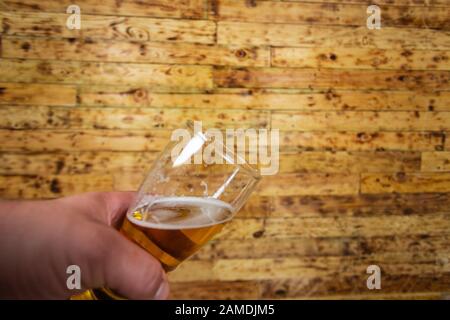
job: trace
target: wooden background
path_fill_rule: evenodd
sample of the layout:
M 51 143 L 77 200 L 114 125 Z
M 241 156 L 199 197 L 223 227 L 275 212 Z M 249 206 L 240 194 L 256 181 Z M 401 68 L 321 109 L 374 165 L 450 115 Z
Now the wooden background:
M 188 119 L 202 120 L 205 125 L 223 128 L 235 126 L 277 128 L 281 131 L 281 159 L 279 175 L 266 177 L 248 205 L 222 235 L 170 275 L 174 298 L 443 298 L 450 289 L 450 29 L 450 0 L 374 0 L 382 9 L 382 30 L 367 30 L 366 24 L 368 0 L 312 0 L 308 1 L 172 0 L 0 0 L 1 59 L 0 64 L 0 195 L 5 198 L 48 198 L 95 190 L 135 190 L 158 150 L 165 144 L 172 129 Z M 382 268 L 382 289 L 373 291 L 366 289 L 366 267 L 374 263 Z M 66 29 L 66 7 L 74 2 L 81 7 L 81 30 Z

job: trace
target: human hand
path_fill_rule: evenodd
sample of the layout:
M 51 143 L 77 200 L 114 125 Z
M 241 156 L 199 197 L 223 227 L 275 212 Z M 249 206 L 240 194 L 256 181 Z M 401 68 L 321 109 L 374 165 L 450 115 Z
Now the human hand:
M 120 225 L 128 208 L 133 201 L 134 193 L 127 192 L 89 193 L 51 200 L 31 201 L 0 201 L 0 298 L 27 299 L 66 299 L 89 288 L 107 287 L 121 295 L 131 299 L 167 299 L 169 292 L 169 288 L 166 276 L 159 262 L 148 253 L 127 239 L 116 230 Z M 81 272 L 81 290 L 68 290 L 66 283 L 68 275 L 65 270 L 71 265 L 79 265 Z

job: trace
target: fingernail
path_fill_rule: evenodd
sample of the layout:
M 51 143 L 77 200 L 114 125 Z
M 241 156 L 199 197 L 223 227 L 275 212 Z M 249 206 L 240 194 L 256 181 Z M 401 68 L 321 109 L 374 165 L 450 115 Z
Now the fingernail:
M 167 299 L 169 291 L 169 286 L 167 281 L 162 281 L 160 286 L 157 291 L 154 297 L 155 300 L 163 300 Z

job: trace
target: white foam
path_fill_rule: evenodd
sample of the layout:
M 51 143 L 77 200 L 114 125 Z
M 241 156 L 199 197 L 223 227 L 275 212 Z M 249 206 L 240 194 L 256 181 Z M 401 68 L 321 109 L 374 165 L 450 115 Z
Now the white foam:
M 188 229 L 205 227 L 226 222 L 232 218 L 233 208 L 229 203 L 213 198 L 191 197 L 149 197 L 148 199 L 144 199 L 141 203 L 135 210 L 148 206 L 151 212 L 151 218 L 160 222 L 154 222 L 142 220 L 138 220 L 133 217 L 133 211 L 128 212 L 127 216 L 130 221 L 135 224 L 143 227 L 150 228 L 171 230 L 176 229 Z M 168 220 L 177 218 L 178 214 L 169 208 L 186 207 L 186 206 L 196 208 L 200 211 L 198 213 L 180 220 L 181 221 L 165 222 Z

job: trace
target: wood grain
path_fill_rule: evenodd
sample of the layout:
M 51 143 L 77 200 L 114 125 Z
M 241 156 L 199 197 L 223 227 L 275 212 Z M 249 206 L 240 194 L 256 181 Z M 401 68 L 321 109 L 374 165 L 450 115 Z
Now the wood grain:
M 76 99 L 77 91 L 76 86 L 55 84 L 39 84 L 31 83 L 33 84 L 13 83 L 0 83 L 0 104 L 10 104 L 33 105 L 62 106 L 76 106 Z M 54 92 L 58 92 L 57 96 Z
M 214 82 L 220 87 L 242 87 L 247 88 L 251 87 L 262 88 L 312 88 L 317 89 L 321 88 L 352 89 L 383 89 L 412 90 L 416 89 L 427 90 L 450 90 L 450 71 L 436 71 L 432 72 L 426 71 L 372 70 L 353 70 L 325 69 L 321 70 L 313 69 L 291 68 L 242 68 L 238 69 L 224 68 L 215 68 L 213 74 Z
M 276 197 L 273 201 L 273 209 L 268 216 L 273 217 L 298 217 L 321 216 L 380 216 L 421 214 L 425 214 L 437 212 L 441 210 L 447 211 L 450 203 L 450 195 L 447 193 L 378 193 L 373 194 L 343 195 L 297 196 L 284 196 Z
M 357 5 L 318 3 L 305 3 L 270 1 L 252 1 L 250 5 L 248 1 L 240 0 L 214 0 L 212 3 L 214 17 L 223 21 L 229 20 L 234 21 L 254 22 L 277 23 L 286 23 L 320 25 L 334 25 L 357 26 L 364 25 L 369 15 L 366 13 L 367 5 Z M 400 26 L 445 29 L 450 29 L 449 16 L 449 12 L 438 7 L 428 7 L 426 11 L 419 7 L 401 6 L 382 6 L 382 22 L 383 26 Z
M 68 1 L 34 0 L 2 0 L 0 10 L 0 197 L 11 199 L 49 199 L 90 191 L 136 191 L 159 153 L 165 147 L 173 131 L 189 120 L 202 120 L 203 127 L 280 129 L 279 170 L 276 175 L 264 176 L 255 193 L 222 232 L 170 275 L 172 299 L 448 299 L 450 276 L 449 252 L 450 234 L 450 1 L 446 0 L 251 0 L 130 0 L 77 0 L 81 10 L 81 30 L 66 28 Z M 367 290 L 367 265 L 378 264 L 382 271 L 382 290 Z M 381 6 L 381 30 L 367 29 L 367 5 Z M 214 185 L 225 168 L 204 169 Z M 182 190 L 191 183 L 189 175 L 174 177 Z
M 423 151 L 439 151 L 444 149 L 444 145 L 447 141 L 445 139 L 446 135 L 441 132 L 388 132 L 367 130 L 369 131 L 351 132 L 342 131 L 338 132 L 310 132 L 290 131 L 280 132 L 280 150 L 300 150 L 313 151 L 326 150 L 335 151 L 339 150 L 354 151 L 410 151 L 414 150 Z
M 152 0 L 148 2 L 144 2 L 128 0 L 123 0 L 119 2 L 112 0 L 108 0 L 100 2 L 93 0 L 78 0 L 77 5 L 81 7 L 84 12 L 91 14 L 102 14 L 111 15 L 118 14 L 126 16 L 146 16 L 182 18 L 202 18 L 204 15 L 204 4 L 202 0 L 179 1 L 176 3 L 169 0 Z M 21 12 L 26 11 L 65 12 L 67 7 L 74 3 L 68 0 L 61 1 L 43 0 L 4 0 L 0 6 L 0 10 L 17 11 Z
M 430 70 L 450 70 L 450 58 L 447 51 L 431 50 L 388 50 L 384 49 L 354 48 L 288 48 L 272 48 L 272 57 L 271 64 L 276 67 L 294 67 L 317 68 L 332 68 L 343 69 L 347 68 L 356 69 L 371 69 Z
M 143 84 L 158 87 L 163 87 L 208 88 L 212 87 L 212 75 L 210 66 L 175 65 L 123 63 L 98 63 L 90 62 L 43 60 L 12 60 L 2 59 L 0 62 L 0 68 L 3 74 L 3 81 L 8 82 L 35 82 L 39 83 L 94 84 L 116 85 Z
M 450 36 L 448 31 L 441 31 L 429 29 L 396 28 L 390 27 L 383 28 L 381 32 L 372 32 L 365 26 L 352 27 L 338 26 L 313 26 L 293 24 L 274 24 L 218 21 L 217 39 L 218 43 L 223 44 L 286 46 L 294 47 L 298 46 L 317 47 L 345 47 L 349 46 L 386 49 L 418 49 L 447 50 L 450 46 Z
M 184 43 L 182 45 L 174 43 L 158 42 L 143 43 L 139 42 L 124 42 L 97 40 L 84 41 L 80 40 L 69 41 L 56 39 L 4 38 L 2 42 L 4 58 L 50 59 L 80 61 L 136 62 L 158 63 L 214 65 L 269 66 L 270 54 L 267 48 L 250 48 L 234 46 L 231 47 Z
M 91 39 L 118 39 L 138 41 L 142 42 L 153 41 L 184 42 L 213 43 L 215 38 L 215 25 L 213 22 L 204 20 L 184 20 L 164 19 L 103 15 L 95 15 L 83 14 L 83 27 L 79 30 L 72 30 L 65 27 L 68 14 L 41 12 L 29 13 L 22 12 L 0 11 L 1 29 L 5 35 L 24 36 L 52 37 L 65 38 L 69 41 L 76 38 Z
M 147 107 L 167 108 L 180 107 L 202 109 L 250 109 L 273 110 L 302 110 L 319 111 L 323 110 L 348 111 L 450 111 L 450 106 L 448 102 L 450 98 L 450 92 L 440 91 L 418 95 L 411 91 L 369 91 L 327 90 L 320 92 L 274 92 L 263 89 L 236 89 L 214 89 L 205 93 L 201 92 L 181 93 L 173 92 L 159 92 L 153 88 L 149 88 L 140 86 L 123 88 L 119 87 L 89 86 L 80 88 L 79 99 L 81 105 L 96 106 Z
M 317 131 L 362 131 L 366 130 L 377 131 L 430 131 L 434 130 L 441 131 L 449 130 L 450 124 L 450 112 L 420 112 L 416 111 L 412 112 L 365 112 L 353 111 L 341 112 L 343 111 L 331 112 L 290 112 L 288 113 L 274 112 L 272 118 L 272 127 L 282 130 Z
M 421 165 L 422 163 L 421 169 L 422 171 L 431 172 L 438 171 L 436 172 L 443 171 L 450 171 L 450 152 L 424 152 L 422 154 Z
M 396 174 L 386 174 L 382 173 L 374 174 L 363 174 L 361 180 L 361 192 L 364 193 L 400 192 L 404 193 L 419 192 L 449 192 L 450 188 L 450 173 L 446 172 L 438 173 L 430 173 L 426 172 L 408 173 L 400 172 Z

